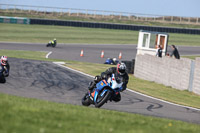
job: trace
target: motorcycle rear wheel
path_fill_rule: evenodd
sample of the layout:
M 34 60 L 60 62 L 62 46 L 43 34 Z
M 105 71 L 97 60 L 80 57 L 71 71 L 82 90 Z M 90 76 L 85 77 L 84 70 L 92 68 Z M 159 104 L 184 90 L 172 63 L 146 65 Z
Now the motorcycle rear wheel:
M 92 103 L 90 103 L 89 95 L 87 93 L 82 99 L 82 105 L 87 106 L 88 106 Z

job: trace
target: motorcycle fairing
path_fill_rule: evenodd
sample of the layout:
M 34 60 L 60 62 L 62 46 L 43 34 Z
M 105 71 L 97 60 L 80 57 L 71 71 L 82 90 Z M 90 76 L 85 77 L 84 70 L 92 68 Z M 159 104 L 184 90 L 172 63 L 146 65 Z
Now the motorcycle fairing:
M 108 82 L 107 84 L 106 80 L 103 80 L 98 83 L 96 85 L 94 97 L 94 102 L 96 102 L 97 97 L 100 91 L 106 86 L 108 86 Z M 105 89 L 101 95 L 102 97 L 105 92 Z

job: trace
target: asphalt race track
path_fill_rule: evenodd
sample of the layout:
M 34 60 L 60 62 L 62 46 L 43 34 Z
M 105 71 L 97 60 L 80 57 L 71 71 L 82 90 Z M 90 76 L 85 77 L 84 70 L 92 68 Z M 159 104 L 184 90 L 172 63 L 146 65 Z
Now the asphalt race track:
M 67 69 L 50 62 L 29 60 L 21 59 L 9 58 L 9 62 L 11 66 L 10 76 L 7 78 L 7 82 L 4 84 L 0 84 L 0 92 L 19 96 L 28 97 L 58 102 L 79 105 L 81 105 L 81 99 L 84 95 L 87 90 L 88 83 L 92 80 L 92 78 Z M 200 110 L 190 109 L 189 108 L 176 106 L 169 104 L 156 100 L 139 95 L 129 91 L 124 91 L 122 94 L 122 99 L 119 103 L 109 102 L 102 107 L 103 108 L 107 109 L 140 114 L 167 118 L 185 121 L 200 124 Z
M 129 60 L 135 59 L 136 54 L 137 50 L 136 48 L 137 46 L 133 44 L 127 45 L 119 45 L 93 44 L 59 44 L 54 48 L 50 47 L 46 47 L 46 44 L 34 44 L 16 43 L 0 43 L 0 49 L 20 50 L 40 51 L 45 51 L 49 52 L 52 51 L 52 54 L 49 55 L 49 58 L 60 59 L 69 60 L 73 60 L 85 62 L 104 63 L 107 57 L 108 58 L 118 58 L 120 51 L 122 54 L 122 59 L 120 60 Z M 200 55 L 200 47 L 179 46 L 178 48 L 180 55 Z M 101 52 L 103 49 L 105 54 L 104 58 L 100 58 Z M 82 48 L 84 51 L 84 57 L 80 57 L 80 55 Z M 170 48 L 168 48 L 170 54 Z

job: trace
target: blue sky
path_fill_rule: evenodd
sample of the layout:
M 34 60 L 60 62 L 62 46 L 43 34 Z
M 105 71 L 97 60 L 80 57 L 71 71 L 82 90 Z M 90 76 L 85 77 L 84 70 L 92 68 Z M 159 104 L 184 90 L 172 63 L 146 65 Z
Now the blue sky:
M 196 17 L 200 17 L 200 10 L 199 6 L 200 4 L 200 0 L 0 0 L 1 5 L 2 4 L 10 4 L 25 5 L 44 6 L 57 7 L 72 8 L 87 9 L 98 10 L 115 11 L 122 12 L 139 13 L 143 14 L 162 15 L 177 16 Z

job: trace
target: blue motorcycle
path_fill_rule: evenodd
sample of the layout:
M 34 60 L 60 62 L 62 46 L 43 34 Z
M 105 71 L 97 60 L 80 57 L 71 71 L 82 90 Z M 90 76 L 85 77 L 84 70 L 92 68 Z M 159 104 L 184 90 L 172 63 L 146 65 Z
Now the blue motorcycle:
M 119 61 L 115 58 L 107 58 L 104 64 L 107 64 L 114 65 L 118 64 Z
M 109 79 L 104 79 L 99 82 L 96 84 L 96 88 L 93 89 L 93 91 L 90 91 L 87 93 L 85 95 L 82 99 L 82 105 L 87 106 L 94 104 L 96 108 L 99 108 L 109 101 L 109 100 L 112 101 L 116 96 L 121 91 L 123 82 L 122 81 L 121 79 L 117 79 L 115 78 L 115 74 L 112 74 L 112 77 L 108 78 Z

